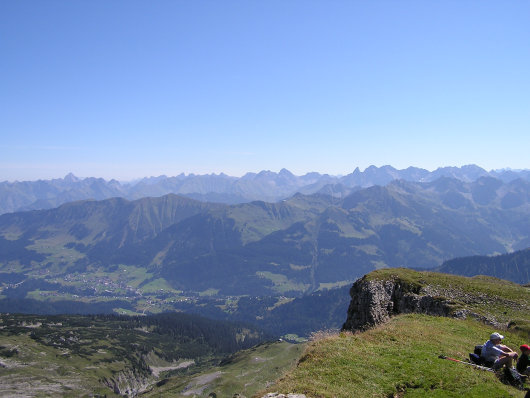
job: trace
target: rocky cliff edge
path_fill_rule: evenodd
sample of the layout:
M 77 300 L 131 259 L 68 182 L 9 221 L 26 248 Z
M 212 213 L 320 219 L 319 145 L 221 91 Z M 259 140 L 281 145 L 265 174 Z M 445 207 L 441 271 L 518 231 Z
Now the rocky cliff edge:
M 501 285 L 506 282 L 491 278 L 485 281 L 485 277 L 471 278 L 460 277 L 428 272 L 419 272 L 403 269 L 388 269 L 373 272 L 356 281 L 350 289 L 351 300 L 348 310 L 347 319 L 343 326 L 343 330 L 356 331 L 362 331 L 388 321 L 392 316 L 407 313 L 422 313 L 431 315 L 461 318 L 473 317 L 498 329 L 505 329 L 515 324 L 508 319 L 497 319 L 488 313 L 488 305 L 503 306 L 514 311 L 528 310 L 528 306 L 519 300 L 514 301 L 491 292 L 473 288 L 478 284 L 482 285 L 497 284 Z M 519 285 L 508 284 L 506 289 L 523 288 Z

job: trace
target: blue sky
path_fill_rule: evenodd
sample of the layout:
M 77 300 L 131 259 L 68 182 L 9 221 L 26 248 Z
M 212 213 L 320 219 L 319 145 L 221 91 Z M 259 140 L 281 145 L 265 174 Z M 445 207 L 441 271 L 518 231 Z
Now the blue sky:
M 26 180 L 61 177 L 70 172 L 81 177 L 93 176 L 125 180 L 143 176 L 218 173 L 238 176 L 250 171 L 290 169 L 297 176 L 312 171 L 333 174 L 348 174 L 356 168 L 389 164 L 401 169 L 412 165 L 432 170 L 441 166 L 459 166 L 473 163 L 485 168 L 530 168 L 530 1 L 333 1 L 290 0 L 230 1 L 21 0 L 0 2 L 0 180 Z

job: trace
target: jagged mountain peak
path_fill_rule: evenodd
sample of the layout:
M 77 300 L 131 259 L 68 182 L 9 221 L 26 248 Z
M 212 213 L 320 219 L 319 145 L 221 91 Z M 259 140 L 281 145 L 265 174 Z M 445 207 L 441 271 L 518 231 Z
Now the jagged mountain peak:
M 74 174 L 70 172 L 65 176 L 63 180 L 66 182 L 71 183 L 80 181 L 80 179 L 74 175 Z
M 530 181 L 530 170 L 516 171 L 488 172 L 473 164 L 460 167 L 441 167 L 432 172 L 415 167 L 399 170 L 389 165 L 379 167 L 372 165 L 361 171 L 358 166 L 349 175 L 337 176 L 312 172 L 299 177 L 283 167 L 278 173 L 268 170 L 263 170 L 258 173 L 247 173 L 241 177 L 231 177 L 223 173 L 202 175 L 194 174 L 187 175 L 148 177 L 124 184 L 114 180 L 108 182 L 101 178 L 90 177 L 81 179 L 70 173 L 63 179 L 0 183 L 0 214 L 16 211 L 51 208 L 70 201 L 90 198 L 101 199 L 119 196 L 131 199 L 136 199 L 147 196 L 161 196 L 171 193 L 189 196 L 199 200 L 217 202 L 229 204 L 249 202 L 254 200 L 277 201 L 287 198 L 298 192 L 309 194 L 318 192 L 328 185 L 340 184 L 350 190 L 359 187 L 382 186 L 399 179 L 414 182 L 432 182 L 440 178 L 454 178 L 466 182 L 472 182 L 482 177 L 494 177 L 506 182 L 520 178 Z

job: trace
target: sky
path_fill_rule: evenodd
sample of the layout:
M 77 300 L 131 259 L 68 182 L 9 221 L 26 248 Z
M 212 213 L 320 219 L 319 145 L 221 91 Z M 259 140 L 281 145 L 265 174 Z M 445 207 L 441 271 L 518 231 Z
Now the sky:
M 530 2 L 505 0 L 359 1 L 319 0 L 223 0 L 143 0 L 19 0 L 0 2 L 0 181 L 58 178 L 70 174 L 127 180 L 148 176 L 222 173 L 238 177 L 248 172 L 287 169 L 299 176 L 312 171 L 337 175 L 349 174 L 357 167 L 392 165 L 399 169 L 413 166 L 433 170 L 439 167 L 476 164 L 488 170 L 504 168 L 530 169 Z

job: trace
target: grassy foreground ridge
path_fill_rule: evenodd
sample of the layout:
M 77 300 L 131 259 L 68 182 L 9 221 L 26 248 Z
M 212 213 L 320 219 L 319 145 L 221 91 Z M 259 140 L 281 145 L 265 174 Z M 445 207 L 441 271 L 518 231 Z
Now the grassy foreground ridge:
M 501 382 L 494 373 L 474 369 L 470 366 L 437 358 L 440 354 L 467 361 L 475 345 L 484 343 L 496 328 L 471 318 L 461 319 L 431 316 L 423 314 L 400 314 L 386 323 L 361 333 L 334 333 L 315 340 L 308 345 L 297 366 L 270 387 L 254 397 L 260 397 L 266 392 L 290 392 L 303 393 L 312 398 L 329 397 L 342 398 L 363 397 L 523 397 L 526 393 Z M 506 336 L 504 343 L 515 349 L 529 340 L 530 288 L 512 283 L 483 276 L 470 278 L 442 274 L 401 269 L 384 269 L 367 274 L 367 279 L 396 280 L 414 288 L 429 286 L 435 291 L 449 299 L 456 310 L 464 308 L 509 326 L 501 332 Z

